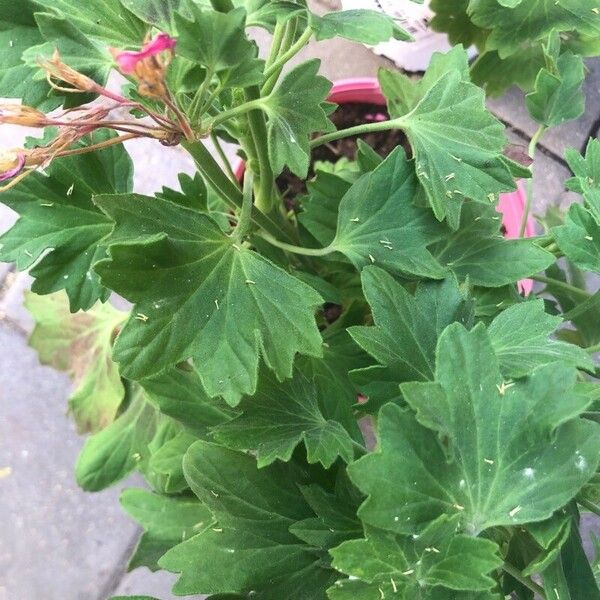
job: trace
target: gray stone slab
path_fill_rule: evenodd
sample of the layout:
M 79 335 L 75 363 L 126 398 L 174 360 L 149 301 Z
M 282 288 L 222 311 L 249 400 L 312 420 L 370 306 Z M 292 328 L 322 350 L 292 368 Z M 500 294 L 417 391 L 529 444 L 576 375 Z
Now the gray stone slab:
M 11 273 L 6 277 L 0 298 L 0 315 L 2 319 L 6 319 L 25 332 L 31 332 L 34 326 L 34 322 L 30 314 L 23 305 L 24 294 L 31 286 L 32 278 L 25 271 L 20 273 Z
M 171 590 L 178 576 L 174 574 L 164 571 L 152 572 L 146 568 L 139 568 L 125 575 L 116 589 L 113 593 L 115 595 L 146 595 L 155 597 L 161 600 L 176 600 L 182 597 L 173 595 Z M 198 600 L 206 596 L 194 596 Z
M 549 130 L 543 137 L 541 144 L 556 154 L 562 157 L 566 149 L 570 147 L 581 149 L 590 134 L 594 124 L 600 116 L 600 57 L 586 61 L 589 69 L 585 84 L 586 99 L 586 113 L 579 119 Z M 538 124 L 529 116 L 522 92 L 516 88 L 513 88 L 500 98 L 489 99 L 488 104 L 489 108 L 503 120 L 513 125 L 531 136 L 538 129 Z
M 3 476 L 0 480 L 0 585 L 4 590 L 4 600 L 96 600 L 101 596 L 123 564 L 136 534 L 136 527 L 121 511 L 118 501 L 121 485 L 100 494 L 87 494 L 78 489 L 73 476 L 73 466 L 83 441 L 77 434 L 65 413 L 66 399 L 70 385 L 67 377 L 39 364 L 35 352 L 28 347 L 23 336 L 0 323 L 0 466 Z

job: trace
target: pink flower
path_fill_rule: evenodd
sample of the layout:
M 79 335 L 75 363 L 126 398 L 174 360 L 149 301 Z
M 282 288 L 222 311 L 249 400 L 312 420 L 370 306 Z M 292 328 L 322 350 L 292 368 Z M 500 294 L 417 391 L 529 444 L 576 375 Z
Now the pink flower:
M 25 165 L 26 161 L 26 157 L 23 153 L 19 153 L 16 158 L 17 162 L 15 166 L 4 172 L 0 173 L 0 182 L 5 181 L 14 177 L 20 173 L 23 169 Z
M 165 33 L 160 33 L 155 38 L 144 45 L 140 51 L 123 51 L 116 54 L 115 59 L 121 71 L 126 74 L 134 73 L 138 64 L 142 61 L 165 51 L 173 51 L 176 45 L 176 40 Z

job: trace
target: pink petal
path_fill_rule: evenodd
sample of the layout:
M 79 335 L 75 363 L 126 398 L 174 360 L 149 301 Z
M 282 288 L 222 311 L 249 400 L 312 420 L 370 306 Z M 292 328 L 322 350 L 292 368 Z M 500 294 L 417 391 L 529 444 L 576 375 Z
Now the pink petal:
M 128 74 L 134 72 L 136 67 L 139 62 L 149 57 L 168 50 L 173 50 L 177 44 L 176 40 L 165 33 L 160 33 L 152 40 L 143 46 L 140 51 L 124 51 L 117 54 L 115 58 L 121 72 Z
M 17 159 L 17 165 L 13 168 L 0 174 L 0 181 L 5 181 L 12 178 L 20 173 L 23 169 L 25 165 L 26 159 L 24 154 L 18 154 Z

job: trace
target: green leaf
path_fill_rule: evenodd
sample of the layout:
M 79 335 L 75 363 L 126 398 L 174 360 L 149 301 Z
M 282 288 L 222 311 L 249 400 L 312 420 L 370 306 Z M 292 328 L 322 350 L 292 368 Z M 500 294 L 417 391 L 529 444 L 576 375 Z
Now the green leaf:
M 553 30 L 560 32 L 567 31 L 576 31 L 583 35 L 596 36 L 600 35 L 600 15 L 593 9 L 597 8 L 597 0 L 562 0 L 558 3 L 554 0 L 530 0 L 520 3 L 514 8 L 502 6 L 495 0 L 470 0 L 469 13 L 474 24 L 480 27 L 492 30 L 486 42 L 486 50 L 497 50 L 502 58 L 517 52 L 522 43 L 543 39 Z
M 232 405 L 237 404 L 243 394 L 253 394 L 256 389 L 259 354 L 280 379 L 291 376 L 295 353 L 321 356 L 321 339 L 314 318 L 314 310 L 322 301 L 314 290 L 246 247 L 237 246 L 208 216 L 162 200 L 133 195 L 96 198 L 97 203 L 116 220 L 115 239 L 136 235 L 143 236 L 110 246 L 110 259 L 97 264 L 97 270 L 105 284 L 136 304 L 134 314 L 120 333 L 115 346 L 115 360 L 121 364 L 123 376 L 138 379 L 153 375 L 190 357 L 209 396 L 221 395 Z
M 60 53 L 61 60 L 72 68 L 89 77 L 101 85 L 105 84 L 114 61 L 106 48 L 99 46 L 82 33 L 65 17 L 52 14 L 38 13 L 34 17 L 40 32 L 47 41 L 42 44 L 30 47 L 23 53 L 22 60 L 33 69 L 36 79 L 46 81 L 47 73 L 39 68 L 40 59 L 51 59 L 57 49 Z M 79 105 L 88 100 L 89 96 L 78 94 L 66 94 L 65 106 Z
M 466 202 L 463 207 L 461 228 L 447 235 L 444 242 L 433 249 L 433 253 L 440 263 L 448 265 L 460 281 L 467 280 L 473 285 L 496 288 L 512 284 L 516 281 L 544 270 L 556 261 L 554 256 L 527 239 L 505 239 L 500 230 L 500 217 L 492 205 L 485 206 L 477 203 Z
M 236 413 L 225 404 L 209 397 L 203 387 L 197 372 L 173 367 L 157 375 L 142 380 L 140 384 L 145 390 L 148 400 L 158 408 L 160 412 L 178 421 L 195 433 L 205 435 L 208 429 L 218 425 L 232 418 Z
M 332 391 L 319 382 L 309 380 L 302 373 L 296 373 L 293 379 L 280 383 L 271 375 L 265 372 L 261 374 L 259 387 L 253 396 L 245 398 L 241 405 L 242 414 L 231 421 L 214 429 L 217 440 L 232 448 L 240 450 L 256 450 L 258 468 L 264 467 L 278 460 L 289 461 L 295 448 L 302 442 L 306 446 L 308 463 L 320 462 L 324 468 L 329 468 L 339 456 L 348 464 L 353 458 L 352 439 L 346 428 L 351 428 L 354 420 L 351 408 L 346 396 L 336 397 Z
M 466 48 L 474 44 L 479 48 L 484 47 L 487 32 L 473 24 L 467 12 L 469 0 L 431 0 L 429 7 L 435 14 L 431 20 L 430 25 L 433 30 L 438 32 L 447 33 L 449 40 L 452 45 L 462 44 Z
M 93 205 L 92 195 L 104 193 L 128 192 L 132 185 L 132 164 L 126 152 L 120 144 L 100 151 L 62 158 L 52 162 L 45 174 L 34 173 L 14 187 L 2 194 L 2 202 L 19 213 L 20 218 L 14 226 L 0 238 L 0 261 L 15 262 L 19 270 L 28 269 L 34 265 L 30 272 L 35 279 L 32 289 L 36 294 L 47 294 L 64 289 L 69 297 L 71 312 L 89 309 L 99 300 L 105 301 L 110 293 L 100 282 L 92 267 L 97 261 L 105 256 L 104 239 L 111 231 L 111 221 Z M 101 129 L 88 137 L 88 144 L 100 143 L 113 136 Z
M 204 10 L 190 3 L 191 19 L 181 14 L 174 16 L 178 35 L 177 52 L 182 56 L 205 67 L 210 76 L 218 75 L 221 88 L 250 86 L 261 82 L 263 62 L 257 58 L 257 47 L 247 36 L 245 31 L 246 13 L 244 9 L 236 9 L 228 13 L 223 13 L 212 10 Z
M 336 576 L 333 572 L 319 565 L 317 556 L 289 532 L 289 526 L 313 515 L 299 490 L 300 474 L 291 463 L 277 463 L 263 469 L 257 469 L 255 460 L 250 456 L 201 441 L 191 447 L 184 461 L 184 468 L 188 482 L 196 495 L 207 505 L 217 520 L 217 526 L 186 541 L 169 551 L 159 562 L 162 567 L 182 574 L 174 588 L 175 594 L 220 593 L 248 593 L 252 590 L 257 600 L 306 599 L 321 600 L 325 598 L 325 590 Z
M 374 263 L 395 274 L 402 275 L 407 274 L 439 279 L 444 277 L 444 269 L 425 247 L 442 236 L 442 230 L 427 210 L 414 205 L 413 200 L 416 190 L 416 183 L 412 169 L 402 148 L 398 147 L 372 172 L 364 175 L 349 189 L 340 202 L 337 223 L 337 233 L 329 247 L 344 254 L 358 270 L 369 264 Z
M 373 45 L 393 39 L 407 41 L 412 39 L 409 33 L 399 26 L 393 18 L 375 10 L 361 9 L 330 12 L 323 17 L 312 15 L 312 25 L 317 41 L 339 37 L 367 44 Z
M 391 404 L 382 409 L 379 420 L 380 452 L 363 458 L 349 467 L 352 480 L 369 497 L 358 512 L 363 522 L 397 533 L 419 533 L 424 524 L 443 514 L 460 515 L 463 531 L 473 535 L 494 526 L 511 526 L 545 519 L 571 499 L 594 472 L 599 460 L 600 436 L 597 424 L 577 418 L 590 401 L 575 392 L 576 371 L 556 363 L 538 369 L 526 379 L 513 383 L 504 382 L 485 327 L 481 323 L 469 332 L 460 324 L 452 324 L 444 331 L 438 343 L 435 383 L 405 383 L 400 386 L 405 400 L 417 413 L 416 419 L 410 411 Z
M 145 474 L 154 489 L 163 494 L 175 494 L 183 492 L 189 488 L 184 476 L 182 461 L 187 449 L 199 438 L 185 431 L 181 431 L 173 437 L 161 445 L 159 449 L 152 453 L 145 470 Z
M 435 367 L 435 352 L 438 338 L 447 325 L 456 321 L 468 324 L 472 319 L 472 306 L 459 289 L 456 280 L 451 277 L 442 282 L 419 283 L 414 297 L 386 272 L 376 267 L 367 267 L 362 272 L 363 291 L 372 311 L 375 327 L 351 326 L 348 331 L 356 343 L 376 359 L 379 364 L 386 367 L 386 372 L 396 385 L 404 381 L 425 381 L 434 379 Z M 377 375 L 372 369 L 367 370 L 374 379 Z
M 537 76 L 534 91 L 526 97 L 527 106 L 530 114 L 535 120 L 547 127 L 554 127 L 567 121 L 577 119 L 585 112 L 585 98 L 582 87 L 585 76 L 583 59 L 567 51 L 559 57 L 556 63 L 557 71 L 553 72 L 547 69 L 541 69 Z
M 36 322 L 28 344 L 37 351 L 40 362 L 67 372 L 73 382 L 74 390 L 69 398 L 69 407 L 80 433 L 89 431 L 96 432 L 113 422 L 125 394 L 117 366 L 112 360 L 112 343 L 116 330 L 126 320 L 127 314 L 116 310 L 110 305 L 97 305 L 85 313 L 70 314 L 67 298 L 60 293 L 42 297 L 28 292 L 24 303 Z
M 540 366 L 554 362 L 559 362 L 565 365 L 592 370 L 594 369 L 594 362 L 586 352 L 577 346 L 550 338 L 563 321 L 560 317 L 545 313 L 543 300 L 535 300 L 511 306 L 497 316 L 489 326 L 488 331 L 491 343 L 499 363 L 502 374 L 508 377 L 522 377 Z
M 158 561 L 166 552 L 186 539 L 191 537 L 214 526 L 214 519 L 208 508 L 195 498 L 181 497 L 167 497 L 152 493 L 142 489 L 128 489 L 123 492 L 120 501 L 125 512 L 142 526 L 144 531 L 128 564 L 128 569 L 132 570 L 144 565 L 153 571 L 159 570 Z
M 399 125 L 407 134 L 415 155 L 417 175 L 436 217 L 440 220 L 447 218 L 449 224 L 454 230 L 458 228 L 462 204 L 466 197 L 486 204 L 499 193 L 516 189 L 513 177 L 503 159 L 502 152 L 506 143 L 504 127 L 485 107 L 485 98 L 482 90 L 464 79 L 464 75 L 457 69 L 442 75 L 410 113 L 400 118 Z
M 596 221 L 600 222 L 600 140 L 596 139 L 590 139 L 587 145 L 585 157 L 581 156 L 578 151 L 572 149 L 568 149 L 565 154 L 565 158 L 574 174 L 574 178 L 569 179 L 566 183 L 567 188 L 583 195 L 584 203 L 587 208 L 594 214 Z
M 274 173 L 279 174 L 286 165 L 298 177 L 305 178 L 308 172 L 310 151 L 309 138 L 312 133 L 331 130 L 332 125 L 323 106 L 331 88 L 331 82 L 319 75 L 320 60 L 314 59 L 300 64 L 288 73 L 269 96 L 263 100 L 263 108 L 269 117 L 268 126 L 268 144 L 271 163 Z
M 416 540 L 411 537 L 399 536 L 367 527 L 365 539 L 347 541 L 331 551 L 334 567 L 345 574 L 371 584 L 376 590 L 384 581 L 399 590 L 402 598 L 428 597 L 427 588 L 443 587 L 451 590 L 482 591 L 491 589 L 496 581 L 489 576 L 490 572 L 503 564 L 497 544 L 489 540 L 454 533 L 460 519 L 441 516 L 427 527 Z
M 551 231 L 561 251 L 578 267 L 586 271 L 600 273 L 600 223 L 589 210 L 578 204 L 572 204 L 566 217 L 564 225 L 552 228 Z
M 148 446 L 154 436 L 156 428 L 156 410 L 147 403 L 141 391 L 136 390 L 129 406 L 114 422 L 104 429 L 88 438 L 78 458 L 74 473 L 78 483 L 85 491 L 99 491 L 121 480 L 134 470 L 139 463 L 147 459 L 150 454 Z
M 35 0 L 36 4 L 43 6 L 51 12 L 65 18 L 84 35 L 99 40 L 104 44 L 120 47 L 125 46 L 141 46 L 147 31 L 145 24 L 122 6 L 120 0 L 105 0 L 101 2 L 83 3 L 78 0 Z
M 523 90 L 527 92 L 533 90 L 538 73 L 545 66 L 544 53 L 539 43 L 534 43 L 521 48 L 518 52 L 502 59 L 496 51 L 487 51 L 478 57 L 471 69 L 472 82 L 483 88 L 488 96 L 497 97 L 502 95 L 512 86 L 516 84 Z
M 144 22 L 170 34 L 175 35 L 177 31 L 175 23 L 175 17 L 178 13 L 190 16 L 187 10 L 188 2 L 185 0 L 120 0 L 121 4 L 131 13 Z
M 22 61 L 22 55 L 28 48 L 41 44 L 44 40 L 35 20 L 34 13 L 38 8 L 32 0 L 22 0 L 19 4 L 19 9 L 15 10 L 13 0 L 0 0 L 0 46 L 4 49 L 0 54 L 0 97 L 20 98 L 23 104 L 34 107 L 39 107 L 44 110 L 50 110 L 57 107 L 61 102 L 56 98 L 49 99 L 50 88 L 47 82 L 34 80 L 35 71 Z

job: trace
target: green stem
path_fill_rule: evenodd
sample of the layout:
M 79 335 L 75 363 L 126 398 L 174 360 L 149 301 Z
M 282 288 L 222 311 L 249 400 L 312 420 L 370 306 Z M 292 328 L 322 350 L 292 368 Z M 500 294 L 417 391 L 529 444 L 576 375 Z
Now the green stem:
M 504 563 L 502 567 L 505 572 L 512 576 L 512 577 L 530 590 L 537 594 L 544 600 L 546 600 L 545 590 L 528 577 L 524 576 L 521 571 L 512 565 L 508 563 Z
M 269 68 L 270 66 L 275 60 L 281 49 L 282 44 L 285 34 L 287 30 L 287 24 L 283 22 L 279 21 L 276 24 L 273 36 L 273 38 L 268 58 L 266 62 L 266 68 Z
M 324 256 L 335 252 L 335 249 L 329 246 L 324 248 L 316 248 L 318 249 L 300 247 L 283 242 L 273 237 L 267 233 L 260 233 L 261 237 L 271 244 L 286 251 L 296 254 L 307 256 Z
M 587 299 L 591 296 L 586 291 L 569 284 L 556 279 L 551 278 L 541 275 L 535 275 L 530 277 L 530 279 L 549 285 L 559 288 L 564 291 L 585 299 Z
M 182 147 L 188 151 L 192 157 L 198 169 L 209 184 L 221 197 L 233 207 L 237 209 L 242 209 L 243 203 L 243 196 L 241 191 L 225 174 L 219 165 L 201 141 L 193 142 L 182 141 Z M 252 220 L 261 228 L 276 239 L 276 235 L 285 235 L 286 238 L 291 239 L 288 233 L 282 230 L 280 226 L 268 216 L 257 210 L 252 210 Z
M 587 500 L 583 498 L 577 498 L 577 503 L 579 504 L 586 509 L 591 512 L 598 516 L 600 516 L 600 507 L 590 501 Z
M 308 27 L 293 45 L 285 52 L 269 67 L 264 72 L 265 79 L 269 79 L 274 74 L 280 71 L 287 63 L 292 58 L 303 48 L 310 39 L 312 35 L 312 28 Z
M 523 237 L 526 229 L 533 201 L 533 176 L 527 181 L 527 193 L 526 202 L 520 225 L 519 237 Z M 528 149 L 529 158 L 534 159 L 537 145 L 547 128 L 542 124 L 535 133 L 530 142 Z M 533 164 L 530 169 L 531 169 L 533 175 Z
M 231 180 L 237 184 L 237 178 L 232 168 L 230 161 L 226 155 L 218 137 L 213 133 L 211 133 L 211 139 L 216 150 L 222 162 L 225 169 Z
M 587 353 L 594 354 L 600 352 L 600 343 L 595 344 L 586 348 L 585 349 Z
M 229 12 L 235 8 L 231 0 L 210 0 L 213 7 L 215 11 L 224 13 Z
M 238 223 L 235 230 L 232 235 L 232 238 L 240 244 L 249 231 L 251 223 L 252 206 L 253 198 L 253 175 L 251 172 L 247 172 L 244 177 L 243 190 L 243 201 Z
M 392 120 L 358 125 L 350 128 L 340 130 L 326 134 L 315 139 L 311 143 L 311 147 L 313 149 L 326 143 L 347 137 L 354 136 L 363 135 L 368 133 L 386 131 L 393 129 L 400 128 L 403 123 L 404 117 Z
M 258 188 L 256 198 L 256 207 L 265 214 L 271 212 L 273 205 L 274 175 L 272 169 L 268 150 L 267 129 L 265 117 L 261 107 L 250 111 L 248 114 L 248 119 L 250 130 L 256 149 L 259 168 Z M 257 86 L 253 86 L 245 90 L 246 97 L 248 101 L 246 104 L 254 104 L 259 107 L 262 100 L 260 97 L 260 90 Z
M 215 128 L 218 125 L 232 118 L 258 109 L 262 109 L 264 102 L 264 98 L 256 98 L 228 110 L 221 112 L 213 119 L 208 124 L 211 129 Z

